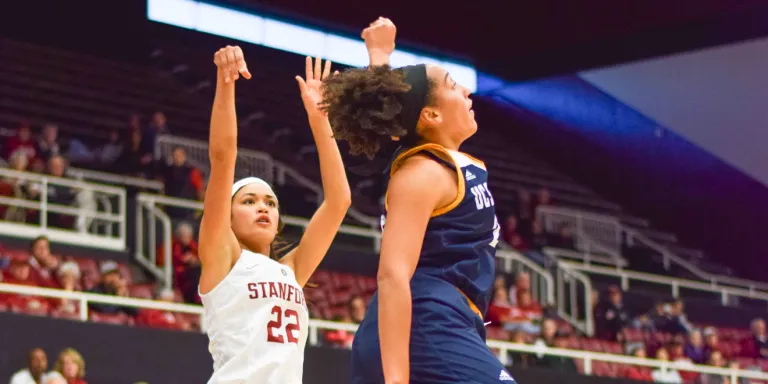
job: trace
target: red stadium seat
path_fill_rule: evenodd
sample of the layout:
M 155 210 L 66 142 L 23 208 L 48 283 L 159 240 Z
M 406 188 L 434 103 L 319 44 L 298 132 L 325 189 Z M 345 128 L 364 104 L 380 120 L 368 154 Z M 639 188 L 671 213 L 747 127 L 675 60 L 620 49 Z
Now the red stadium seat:
M 122 325 L 133 325 L 133 320 L 129 316 L 122 313 L 114 314 L 104 314 L 92 311 L 89 314 L 89 318 L 92 322 L 109 324 Z
M 130 287 L 130 295 L 133 297 L 145 299 L 153 299 L 154 295 L 153 294 L 153 284 L 137 284 Z

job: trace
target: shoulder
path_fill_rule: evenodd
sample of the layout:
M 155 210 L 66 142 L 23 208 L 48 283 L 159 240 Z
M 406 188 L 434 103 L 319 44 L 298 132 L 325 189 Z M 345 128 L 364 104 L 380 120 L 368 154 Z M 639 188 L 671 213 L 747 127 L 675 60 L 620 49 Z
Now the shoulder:
M 391 193 L 401 190 L 406 190 L 416 192 L 440 192 L 440 186 L 447 185 L 449 186 L 454 184 L 452 171 L 428 156 L 423 154 L 415 154 L 404 160 L 400 166 L 392 175 L 389 182 L 388 191 Z

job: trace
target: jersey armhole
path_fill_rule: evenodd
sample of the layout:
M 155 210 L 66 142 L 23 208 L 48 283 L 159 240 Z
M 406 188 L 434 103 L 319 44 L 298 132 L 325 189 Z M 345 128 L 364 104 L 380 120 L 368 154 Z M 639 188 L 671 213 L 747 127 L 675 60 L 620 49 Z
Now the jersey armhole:
M 389 174 L 390 178 L 397 171 L 404 161 L 409 157 L 422 152 L 434 160 L 452 170 L 456 173 L 458 186 L 456 196 L 452 202 L 444 206 L 433 210 L 430 216 L 431 218 L 439 216 L 449 212 L 458 206 L 464 198 L 465 194 L 465 181 L 460 166 L 452 155 L 450 151 L 439 145 L 430 143 L 418 146 L 410 149 L 400 154 L 393 162 Z M 385 192 L 385 198 L 384 203 L 385 207 L 385 211 L 388 210 L 387 194 Z

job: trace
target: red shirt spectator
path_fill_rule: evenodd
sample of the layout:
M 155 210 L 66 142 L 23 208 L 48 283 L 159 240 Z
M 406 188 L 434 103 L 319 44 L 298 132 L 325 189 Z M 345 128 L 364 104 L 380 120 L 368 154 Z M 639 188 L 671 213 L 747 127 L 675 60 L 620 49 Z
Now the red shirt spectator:
M 31 268 L 28 261 L 25 257 L 17 257 L 12 259 L 8 271 L 4 275 L 2 279 L 4 283 L 28 286 L 38 286 L 31 273 Z M 50 305 L 50 303 L 47 299 L 35 296 L 31 296 L 10 294 L 0 294 L 0 301 L 7 303 L 16 310 L 24 312 L 46 312 Z
M 29 263 L 32 268 L 33 277 L 37 282 L 38 285 L 51 288 L 58 288 L 55 278 L 57 270 L 61 264 L 60 258 L 52 254 L 50 248 L 50 243 L 47 237 L 41 236 L 32 241 L 30 250 L 32 256 L 29 260 Z
M 744 357 L 768 359 L 768 336 L 766 333 L 766 321 L 760 318 L 756 318 L 751 323 L 752 336 L 742 342 L 742 346 L 741 355 Z
M 137 320 L 139 324 L 155 328 L 182 330 L 189 330 L 191 325 L 182 319 L 182 318 L 171 312 L 167 311 L 152 309 L 142 309 L 139 313 Z M 170 290 L 161 290 L 156 297 L 156 300 L 168 302 L 174 302 L 174 293 Z
M 23 152 L 30 161 L 36 157 L 36 146 L 32 137 L 31 128 L 25 124 L 18 128 L 16 136 L 9 139 L 5 148 L 4 159 L 10 159 L 14 152 L 19 151 Z
M 652 382 L 653 380 L 651 373 L 651 369 L 647 367 L 641 366 L 631 365 L 627 367 L 624 373 L 624 377 L 634 380 Z M 633 350 L 631 354 L 635 357 L 645 359 L 647 356 L 645 348 L 639 345 L 637 348 Z
M 503 238 L 507 243 L 511 244 L 513 236 L 518 235 L 518 223 L 517 219 L 514 215 L 510 215 L 505 221 L 504 230 L 504 234 Z

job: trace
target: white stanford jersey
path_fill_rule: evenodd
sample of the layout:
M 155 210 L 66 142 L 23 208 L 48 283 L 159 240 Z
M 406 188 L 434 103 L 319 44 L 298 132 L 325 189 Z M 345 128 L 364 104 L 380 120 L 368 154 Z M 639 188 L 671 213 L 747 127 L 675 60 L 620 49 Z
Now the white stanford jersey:
M 303 293 L 291 269 L 263 255 L 244 250 L 229 273 L 213 290 L 201 296 L 204 307 L 204 321 L 209 339 L 209 350 L 214 360 L 214 372 L 208 384 L 300 384 L 302 380 L 304 351 L 307 338 L 308 312 Z

